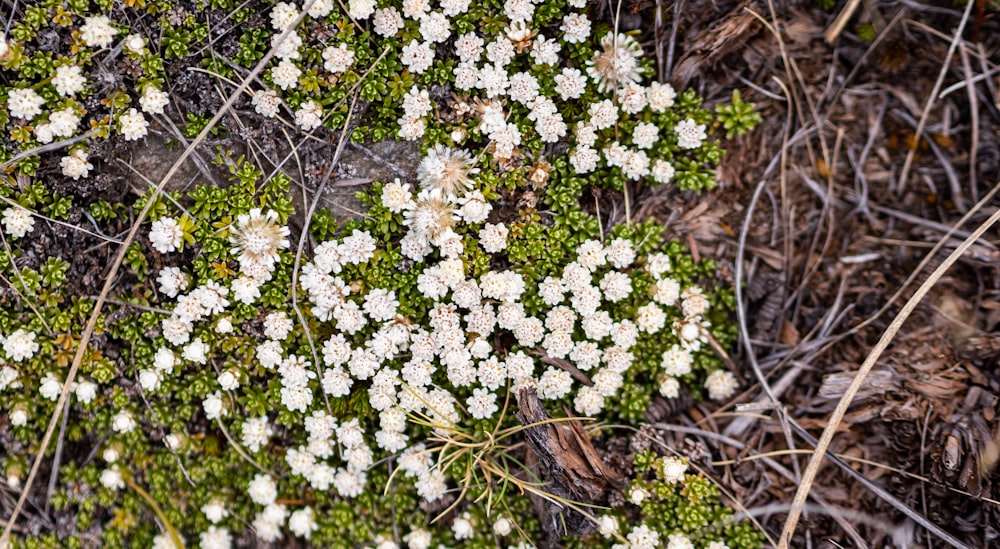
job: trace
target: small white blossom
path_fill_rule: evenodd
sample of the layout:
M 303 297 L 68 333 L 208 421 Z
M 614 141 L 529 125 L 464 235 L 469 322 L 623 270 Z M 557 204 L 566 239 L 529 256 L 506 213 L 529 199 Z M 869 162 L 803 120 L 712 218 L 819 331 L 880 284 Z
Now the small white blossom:
M 17 238 L 22 238 L 28 233 L 32 232 L 34 228 L 34 219 L 30 212 L 26 209 L 21 207 L 11 207 L 4 210 L 3 216 L 0 222 L 4 225 L 5 231 L 8 235 Z
M 169 104 L 169 98 L 167 93 L 152 85 L 147 85 L 143 93 L 139 100 L 140 105 L 143 111 L 150 114 L 162 114 L 167 104 Z
M 155 249 L 161 253 L 167 253 L 175 251 L 182 245 L 184 232 L 175 218 L 163 217 L 153 222 L 151 228 L 149 235 L 150 242 Z
M 3 348 L 8 358 L 18 362 L 32 358 L 39 349 L 39 345 L 35 340 L 36 334 L 22 329 L 18 329 L 3 339 Z
M 51 82 L 56 88 L 57 93 L 64 97 L 74 95 L 82 90 L 86 82 L 86 78 L 82 75 L 82 68 L 78 65 L 65 65 L 57 68 Z
M 677 138 L 677 145 L 682 148 L 687 149 L 693 149 L 698 148 L 707 137 L 705 124 L 697 124 L 693 119 L 689 118 L 675 125 L 675 131 Z
M 94 167 L 92 163 L 88 162 L 88 156 L 86 151 L 82 149 L 76 149 L 60 160 L 60 166 L 64 175 L 78 181 L 82 177 L 87 177 L 89 173 Z
M 92 47 L 103 48 L 110 46 L 114 39 L 114 37 L 119 31 L 111 26 L 111 21 L 106 15 L 85 17 L 84 24 L 80 29 L 80 39 L 87 45 Z
M 722 401 L 727 399 L 733 395 L 738 387 L 738 382 L 735 377 L 731 372 L 720 369 L 712 372 L 707 378 L 704 386 L 708 391 L 710 399 Z
M 138 112 L 135 108 L 131 108 L 128 112 L 119 118 L 119 130 L 123 138 L 127 141 L 136 140 L 147 135 L 148 122 L 145 119 L 142 114 Z

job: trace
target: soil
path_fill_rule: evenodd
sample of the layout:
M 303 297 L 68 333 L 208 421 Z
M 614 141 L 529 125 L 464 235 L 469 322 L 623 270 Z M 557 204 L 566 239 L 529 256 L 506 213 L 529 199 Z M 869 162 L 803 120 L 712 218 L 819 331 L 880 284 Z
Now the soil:
M 755 130 L 726 144 L 728 153 L 718 171 L 719 188 L 702 196 L 670 189 L 635 189 L 635 217 L 659 219 L 699 257 L 717 259 L 733 283 L 742 286 L 741 343 L 728 355 L 744 384 L 744 392 L 725 405 L 684 401 L 685 407 L 656 402 L 642 431 L 677 449 L 708 474 L 776 540 L 814 444 L 861 363 L 915 290 L 961 241 L 1000 206 L 996 197 L 973 207 L 1000 184 L 1000 18 L 996 9 L 972 10 L 958 51 L 948 54 L 965 6 L 944 2 L 865 3 L 831 45 L 823 36 L 843 6 L 825 12 L 812 1 L 692 0 L 664 4 L 667 15 L 658 29 L 654 12 L 660 0 L 624 0 L 622 28 L 640 30 L 645 52 L 656 52 L 662 79 L 699 91 L 710 105 L 728 100 L 734 88 L 756 105 L 764 120 Z M 921 516 L 969 547 L 1000 547 L 1000 478 L 996 465 L 1000 452 L 1000 271 L 1000 239 L 993 228 L 938 280 L 868 375 L 829 449 L 841 462 L 827 460 L 812 488 L 809 506 L 790 545 L 794 547 L 941 547 L 938 537 L 914 519 Z M 349 145 L 337 156 L 338 135 L 319 135 L 291 150 L 277 123 L 261 118 L 241 99 L 232 115 L 246 130 L 206 142 L 173 180 L 174 190 L 207 180 L 224 186 L 227 175 L 209 161 L 219 147 L 264 160 L 265 171 L 280 167 L 297 181 L 298 209 L 322 187 L 322 203 L 342 219 L 359 214 L 353 188 L 370 180 L 413 177 L 419 154 L 412 145 L 396 143 Z M 162 119 L 155 135 L 136 145 L 108 142 L 91 151 L 99 174 L 83 183 L 64 180 L 55 162 L 39 170 L 59 192 L 73 194 L 76 206 L 68 221 L 119 238 L 129 226 L 95 226 L 83 212 L 92 201 L 141 193 L 160 179 L 180 153 L 178 129 Z M 32 266 L 55 254 L 73 263 L 68 279 L 80 295 L 97 295 L 111 251 L 106 239 L 45 222 L 22 260 Z M 210 113 L 221 105 L 209 75 L 177 70 L 171 74 L 175 107 Z M 596 440 L 597 451 L 612 462 L 630 450 L 620 437 Z M 930 100 L 940 73 L 943 92 Z M 925 265 L 921 263 L 935 245 L 944 242 Z M 972 95 L 964 83 L 976 78 Z M 599 8 L 609 18 L 613 4 Z

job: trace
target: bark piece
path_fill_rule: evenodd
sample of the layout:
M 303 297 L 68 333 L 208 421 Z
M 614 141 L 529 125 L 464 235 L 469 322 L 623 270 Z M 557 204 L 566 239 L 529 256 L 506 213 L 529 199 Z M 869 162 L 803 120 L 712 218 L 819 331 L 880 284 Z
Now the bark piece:
M 624 487 L 624 480 L 621 474 L 606 465 L 597 453 L 578 419 L 545 423 L 552 418 L 538 398 L 534 388 L 523 388 L 517 393 L 518 405 L 516 415 L 522 425 L 526 426 L 524 433 L 529 445 L 529 453 L 535 454 L 538 476 L 546 482 L 545 491 L 555 496 L 576 502 L 581 509 L 591 505 L 605 505 L 609 496 Z M 536 500 L 536 505 L 542 508 L 541 516 L 543 527 L 552 542 L 564 535 L 580 535 L 594 531 L 595 525 L 586 516 L 572 508 L 550 501 L 545 501 L 540 504 Z

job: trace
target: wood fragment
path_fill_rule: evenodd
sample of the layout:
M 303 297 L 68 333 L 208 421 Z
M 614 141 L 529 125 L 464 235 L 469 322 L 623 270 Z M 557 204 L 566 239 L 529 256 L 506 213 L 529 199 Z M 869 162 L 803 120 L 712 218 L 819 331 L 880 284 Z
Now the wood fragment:
M 624 480 L 621 474 L 606 465 L 597 453 L 579 420 L 551 421 L 552 417 L 541 403 L 534 388 L 525 387 L 517 393 L 518 407 L 515 414 L 525 428 L 524 433 L 530 449 L 537 461 L 538 476 L 546 482 L 544 491 L 558 498 L 573 501 L 576 508 L 583 508 L 606 503 L 610 495 L 623 489 Z M 544 530 L 552 541 L 566 535 L 580 535 L 594 531 L 596 525 L 582 513 L 573 508 L 546 500 L 541 506 L 543 510 L 541 518 Z

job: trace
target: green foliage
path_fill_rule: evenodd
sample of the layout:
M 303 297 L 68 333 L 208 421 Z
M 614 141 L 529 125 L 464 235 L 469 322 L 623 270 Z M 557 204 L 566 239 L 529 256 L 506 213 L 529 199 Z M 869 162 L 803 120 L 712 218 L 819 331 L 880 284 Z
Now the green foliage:
M 435 205 L 448 213 L 449 251 L 436 241 L 418 258 L 407 240 L 429 200 L 407 187 L 405 207 L 386 202 L 384 192 L 397 182 L 375 182 L 357 191 L 366 211 L 345 222 L 322 208 L 307 220 L 296 214 L 292 178 L 271 164 L 256 165 L 260 151 L 247 148 L 247 158 L 220 148 L 214 162 L 229 171 L 229 183 L 157 197 L 139 237 L 130 245 L 75 382 L 65 433 L 75 450 L 64 459 L 51 504 L 107 547 L 149 547 L 171 525 L 193 546 L 214 529 L 238 536 L 263 515 L 265 506 L 248 495 L 250 483 L 265 470 L 287 512 L 314 512 L 315 530 L 305 536 L 285 518 L 276 527 L 287 539 L 304 536 L 316 547 L 360 547 L 394 539 L 392 517 L 406 517 L 405 529 L 427 528 L 436 544 L 482 547 L 536 541 L 543 532 L 525 492 L 548 496 L 525 467 L 523 428 L 511 413 L 513 385 L 530 382 L 507 374 L 488 390 L 506 410 L 489 414 L 470 411 L 485 372 L 461 383 L 439 355 L 428 391 L 403 396 L 410 384 L 398 378 L 411 358 L 414 333 L 448 332 L 431 325 L 457 293 L 456 281 L 435 298 L 428 281 L 448 258 L 479 293 L 490 275 L 511 276 L 520 282 L 516 299 L 491 296 L 481 300 L 492 314 L 506 304 L 541 324 L 557 309 L 541 286 L 582 266 L 585 247 L 628 249 L 620 264 L 602 260 L 586 267 L 586 283 L 560 297 L 558 308 L 574 311 L 576 294 L 592 289 L 609 322 L 626 336 L 592 335 L 575 316 L 564 334 L 574 346 L 589 341 L 604 355 L 565 391 L 544 395 L 549 411 L 582 410 L 579 398 L 613 359 L 624 363 L 590 414 L 609 421 L 638 422 L 665 378 L 675 379 L 699 397 L 721 361 L 700 341 L 709 335 L 725 346 L 735 340 L 730 289 L 714 287 L 715 264 L 695 260 L 656 223 L 608 222 L 643 185 L 668 184 L 692 192 L 710 191 L 723 149 L 711 131 L 741 136 L 761 119 L 736 91 L 730 104 L 709 112 L 693 90 L 670 93 L 655 106 L 623 109 L 587 143 L 574 133 L 592 119 L 591 107 L 617 97 L 588 76 L 579 95 L 554 101 L 555 137 L 544 138 L 529 101 L 490 101 L 480 89 L 458 90 L 453 37 L 471 31 L 499 44 L 515 33 L 500 1 L 489 0 L 451 18 L 449 41 L 435 46 L 435 61 L 422 73 L 404 63 L 403 46 L 422 39 L 421 23 L 409 19 L 395 36 L 385 38 L 331 4 L 331 14 L 301 24 L 293 65 L 303 73 L 287 90 L 275 86 L 276 58 L 252 86 L 274 88 L 284 118 L 299 119 L 308 101 L 320 106 L 324 128 L 348 131 L 356 143 L 400 138 L 412 95 L 426 90 L 432 103 L 415 135 L 425 158 L 433 151 L 468 152 L 468 189 Z M 191 68 L 214 74 L 224 89 L 264 57 L 275 34 L 268 17 L 276 2 L 203 1 L 192 6 L 165 0 L 127 0 L 123 3 L 46 0 L 27 4 L 12 22 L 5 55 L 0 60 L 0 97 L 28 88 L 38 93 L 38 113 L 20 117 L 5 100 L 0 119 L 9 137 L 0 150 L 3 159 L 61 138 L 82 138 L 70 149 L 20 160 L 0 193 L 33 212 L 59 221 L 91 216 L 104 234 L 119 236 L 151 197 L 85 196 L 76 203 L 35 174 L 63 174 L 58 190 L 76 184 L 63 165 L 98 140 L 120 140 L 131 109 L 152 123 L 147 92 L 188 87 Z M 34 338 L 0 364 L 0 413 L 6 414 L 0 464 L 9 479 L 23 479 L 74 356 L 94 300 L 72 293 L 93 283 L 108 267 L 101 260 L 39 255 L 27 234 L 0 258 L 0 269 L 19 297 L 0 303 L 0 330 L 7 343 L 19 329 Z M 637 456 L 638 484 L 656 495 L 631 512 L 664 535 L 681 532 L 699 541 L 726 540 L 731 549 L 758 547 L 761 539 L 720 504 L 715 487 L 693 474 L 680 486 L 655 477 L 656 457 Z M 534 60 L 529 38 L 522 39 L 505 70 L 532 76 L 546 98 L 559 98 L 553 83 L 562 68 L 585 68 L 604 50 L 600 40 L 613 29 L 596 19 L 591 37 L 570 43 L 560 38 L 562 18 L 572 10 L 562 1 L 537 4 L 531 25 L 559 47 L 554 64 Z M 476 354 L 475 368 L 522 356 L 531 364 L 530 381 L 566 373 L 542 341 L 530 343 L 508 326 L 487 334 L 461 330 L 450 352 Z M 460 505 L 439 525 L 423 500 L 424 478 L 397 471 L 402 446 L 418 454 L 423 443 L 436 458 L 443 485 Z M 343 335 L 354 360 L 377 347 L 393 323 L 407 334 L 369 376 L 332 363 L 326 344 Z M 379 375 L 392 376 L 392 407 L 407 398 L 404 445 L 385 451 Z M 310 422 L 322 414 L 341 426 L 357 420 L 368 456 L 353 456 L 338 432 L 329 449 L 311 439 Z M 356 329 L 323 304 L 316 280 L 337 288 L 338 308 L 366 311 Z M 485 128 L 490 108 L 519 136 L 507 154 Z M 75 547 L 86 543 L 45 533 L 15 539 L 15 547 Z M 354 54 L 351 66 L 334 74 L 326 68 L 326 48 L 343 44 Z M 86 85 L 69 93 L 53 80 L 59 67 L 79 66 Z M 80 117 L 75 129 L 53 136 L 38 131 L 62 110 Z M 664 351 L 682 346 L 692 359 L 687 372 L 667 375 Z M 202 109 L 178 123 L 187 139 L 198 135 L 215 113 Z M 392 314 L 377 322 L 368 300 L 377 289 L 393 293 Z M 293 455 L 307 450 L 331 471 L 306 478 Z M 81 28 L 107 16 L 116 33 L 106 46 Z M 326 376 L 340 366 L 352 371 L 349 391 L 328 390 Z M 629 291 L 617 299 L 603 299 L 604 282 L 620 274 Z M 637 172 L 609 159 L 612 145 L 627 147 Z M 310 396 L 300 407 L 289 395 L 291 370 Z M 486 246 L 482 231 L 502 225 L 505 235 L 499 249 Z M 227 122 L 211 130 L 212 138 L 237 137 L 247 130 Z M 592 146 L 599 160 L 594 168 L 579 167 L 573 155 Z M 475 197 L 491 209 L 480 217 L 457 211 Z M 357 494 L 342 486 L 346 472 L 364 474 Z M 270 432 L 255 444 L 250 419 L 263 420 Z M 650 59 L 638 58 L 633 81 L 652 73 Z M 707 132 L 685 143 L 680 138 L 682 123 Z M 513 533 L 493 535 L 500 516 L 515 521 Z M 657 134 L 647 146 L 632 142 L 644 126 Z M 668 163 L 673 177 L 652 176 L 655 162 Z M 456 517 L 473 525 L 468 537 L 452 527 Z M 336 264 L 325 268 L 318 256 L 336 249 Z M 605 541 L 590 536 L 569 544 L 596 547 Z M 706 305 L 690 315 L 683 303 L 701 298 Z M 660 323 L 635 329 L 647 312 Z M 304 225 L 310 229 L 304 250 L 296 249 Z M 214 501 L 223 501 L 225 517 L 209 512 Z M 103 239 L 85 253 L 106 253 Z M 262 345 L 277 345 L 275 364 Z M 315 138 L 337 140 L 319 126 Z M 249 116 L 254 103 L 236 103 Z
M 735 136 L 741 136 L 761 122 L 761 114 L 754 110 L 755 105 L 752 103 L 743 102 L 739 90 L 733 90 L 731 103 L 727 105 L 718 105 L 716 108 L 716 115 L 726 131 L 726 135 L 727 139 L 731 139 Z

